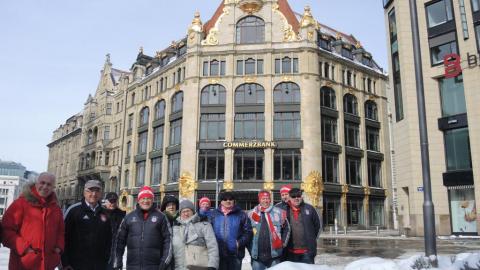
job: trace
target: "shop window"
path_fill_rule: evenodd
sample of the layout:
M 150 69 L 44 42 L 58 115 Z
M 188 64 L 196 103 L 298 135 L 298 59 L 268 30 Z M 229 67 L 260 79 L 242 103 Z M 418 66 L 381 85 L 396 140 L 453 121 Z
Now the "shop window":
M 354 226 L 363 225 L 364 223 L 363 198 L 352 197 L 348 197 L 350 198 L 347 198 L 347 224 L 350 226 Z
M 380 188 L 382 187 L 381 174 L 381 161 L 371 160 L 367 160 L 368 166 L 368 178 L 369 186 L 372 187 L 376 187 Z
M 263 150 L 236 150 L 234 156 L 234 181 L 263 181 L 263 177 L 264 155 Z
M 299 150 L 276 150 L 274 156 L 274 180 L 291 181 L 301 181 L 301 154 Z
M 477 214 L 475 205 L 476 205 L 474 189 L 473 186 L 467 186 L 463 187 L 450 187 L 449 193 L 450 201 L 450 209 L 452 228 L 452 233 L 458 234 L 471 233 L 476 235 L 477 231 L 477 225 L 476 218 Z
M 334 221 L 339 221 L 341 217 L 341 205 L 340 198 L 338 197 L 328 196 L 324 196 L 323 201 L 324 209 L 324 213 L 323 224 L 325 225 L 332 226 L 336 224 L 338 224 Z
M 199 154 L 198 163 L 198 180 L 202 181 L 213 180 L 224 180 L 224 150 L 200 150 Z
M 339 183 L 339 178 L 338 165 L 339 161 L 338 154 L 334 153 L 327 152 L 323 152 L 322 155 L 322 173 L 323 179 L 325 182 L 334 183 Z
M 370 199 L 369 204 L 369 222 L 370 226 L 377 226 L 381 227 L 385 226 L 384 209 L 384 200 L 380 199 Z
M 469 133 L 468 128 L 462 128 L 458 129 L 448 130 L 444 132 L 447 171 L 467 170 L 472 168 L 472 167 L 469 138 Z
M 346 159 L 346 180 L 347 184 L 361 186 L 361 160 L 358 158 L 347 156 Z
M 443 79 L 439 79 L 440 94 L 441 98 L 442 116 L 446 117 L 454 115 L 466 113 L 466 103 L 465 99 L 463 82 L 463 78 L 461 75 L 455 78 Z

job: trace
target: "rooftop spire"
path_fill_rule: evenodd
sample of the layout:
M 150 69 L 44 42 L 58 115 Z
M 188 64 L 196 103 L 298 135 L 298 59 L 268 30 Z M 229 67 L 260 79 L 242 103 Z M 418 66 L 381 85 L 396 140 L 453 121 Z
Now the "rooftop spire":
M 200 14 L 197 10 L 194 15 L 194 19 L 192 21 L 191 25 L 189 29 L 189 31 L 200 32 L 202 32 L 203 28 L 203 26 L 202 22 L 200 18 Z
M 304 13 L 300 24 L 302 29 L 310 26 L 315 26 L 317 25 L 316 21 L 313 17 L 311 13 L 311 9 L 310 6 L 305 6 L 304 11 Z

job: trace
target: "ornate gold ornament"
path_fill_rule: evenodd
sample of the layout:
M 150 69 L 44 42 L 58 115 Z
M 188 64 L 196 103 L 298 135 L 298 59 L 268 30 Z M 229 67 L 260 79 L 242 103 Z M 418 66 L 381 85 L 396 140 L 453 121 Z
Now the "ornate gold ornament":
M 347 184 L 343 184 L 342 187 L 342 194 L 347 194 L 349 191 L 348 185 Z
M 178 84 L 175 85 L 175 90 L 178 91 L 180 90 L 180 85 Z
M 203 40 L 201 44 L 205 46 L 209 46 L 218 45 L 219 42 L 218 39 L 217 35 L 219 31 L 218 27 L 224 17 L 229 14 L 230 10 L 230 7 L 224 7 L 223 9 L 223 13 L 220 15 L 215 24 L 213 28 L 211 28 L 205 40 Z
M 360 49 L 362 46 L 360 42 L 361 41 L 357 41 L 355 45 L 355 48 Z
M 156 51 L 156 53 L 155 57 L 157 58 L 161 58 L 162 56 L 162 55 L 161 51 Z
M 202 32 L 203 30 L 203 26 L 202 22 L 200 18 L 200 14 L 197 10 L 194 15 L 194 19 L 193 19 L 188 31 L 189 33 L 196 32 Z
M 125 211 L 127 211 L 129 207 L 128 206 L 128 198 L 129 194 L 128 194 L 127 190 L 123 190 L 120 195 L 118 200 L 119 202 L 118 204 L 119 208 Z
M 264 182 L 264 184 L 263 189 L 266 190 L 270 191 L 274 189 L 274 182 L 272 181 L 268 181 Z
M 305 192 L 311 201 L 311 202 L 314 207 L 319 207 L 320 205 L 320 197 L 322 196 L 324 189 L 324 187 L 321 174 L 317 171 L 312 171 L 307 177 L 304 183 L 302 183 L 302 188 Z
M 217 79 L 212 79 L 214 78 L 210 79 L 209 80 L 209 84 L 218 84 L 219 82 L 219 80 Z
M 315 41 L 314 40 L 314 33 L 313 31 L 309 31 L 307 34 L 307 40 L 311 42 Z
M 274 12 L 275 13 L 281 17 L 284 24 L 282 29 L 284 34 L 284 42 L 288 42 L 297 41 L 299 40 L 299 38 L 293 29 L 293 27 L 289 24 L 287 19 L 282 12 L 280 12 L 278 3 L 274 3 L 276 4 L 273 4 L 272 9 Z
M 223 189 L 230 191 L 233 190 L 234 186 L 234 185 L 233 181 L 229 180 L 225 180 L 227 181 L 224 181 L 223 185 Z
M 336 37 L 336 40 L 342 40 L 342 34 L 339 32 L 337 32 L 336 35 L 335 39 Z
M 239 8 L 243 11 L 249 14 L 252 14 L 259 11 L 263 7 L 263 3 L 264 4 L 262 0 L 240 0 L 239 3 Z
M 288 82 L 292 81 L 292 77 L 288 76 L 283 76 L 282 79 L 283 82 Z
M 197 183 L 189 172 L 184 172 L 179 179 L 179 188 L 180 196 L 184 198 L 188 198 L 193 197 L 195 191 L 197 187 Z
M 363 187 L 364 192 L 365 196 L 369 196 L 371 193 L 371 191 L 369 187 L 367 186 L 368 187 Z
M 246 77 L 245 79 L 245 83 L 255 83 L 257 80 L 257 78 L 255 77 Z
M 313 17 L 311 13 L 311 9 L 310 6 L 305 6 L 304 11 L 304 13 L 300 23 L 301 28 L 305 28 L 311 26 L 316 26 L 317 24 L 316 20 Z
M 165 194 L 165 184 L 161 184 L 159 187 L 159 192 L 163 194 L 164 192 Z

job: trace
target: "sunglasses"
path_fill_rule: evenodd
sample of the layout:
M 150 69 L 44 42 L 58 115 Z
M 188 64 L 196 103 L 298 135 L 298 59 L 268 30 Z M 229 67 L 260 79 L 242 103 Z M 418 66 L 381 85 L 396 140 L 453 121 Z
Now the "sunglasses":
M 291 199 L 300 198 L 303 196 L 299 195 L 294 195 L 289 197 L 293 198 Z
M 112 203 L 112 204 L 117 202 L 117 199 L 108 199 L 109 202 Z
M 222 201 L 234 201 L 234 199 L 232 198 L 226 198 L 222 199 Z

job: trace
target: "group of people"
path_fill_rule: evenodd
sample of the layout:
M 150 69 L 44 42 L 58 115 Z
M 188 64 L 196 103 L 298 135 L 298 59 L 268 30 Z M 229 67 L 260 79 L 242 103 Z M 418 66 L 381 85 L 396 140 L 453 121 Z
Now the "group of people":
M 114 193 L 108 193 L 103 197 L 101 181 L 91 180 L 85 183 L 82 200 L 62 212 L 54 192 L 55 175 L 43 172 L 33 184 L 27 185 L 19 198 L 12 203 L 3 216 L 2 244 L 11 249 L 8 269 L 19 270 L 28 269 L 51 270 L 57 268 L 67 270 L 99 270 L 122 269 L 125 250 L 127 250 L 126 269 L 166 270 L 206 269 L 211 270 L 240 270 L 246 249 L 250 252 L 252 270 L 263 270 L 286 260 L 294 262 L 313 264 L 317 250 L 316 241 L 320 228 L 320 220 L 315 208 L 303 201 L 301 190 L 287 185 L 281 188 L 281 202 L 273 206 L 270 191 L 259 191 L 258 196 L 258 205 L 246 212 L 235 204 L 235 193 L 223 190 L 219 195 L 220 202 L 217 208 L 212 208 L 210 200 L 206 197 L 200 199 L 197 206 L 188 199 L 179 200 L 173 196 L 165 196 L 160 207 L 154 203 L 154 191 L 148 185 L 141 188 L 138 193 L 136 209 L 127 214 L 118 208 L 118 196 Z

